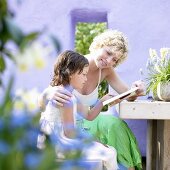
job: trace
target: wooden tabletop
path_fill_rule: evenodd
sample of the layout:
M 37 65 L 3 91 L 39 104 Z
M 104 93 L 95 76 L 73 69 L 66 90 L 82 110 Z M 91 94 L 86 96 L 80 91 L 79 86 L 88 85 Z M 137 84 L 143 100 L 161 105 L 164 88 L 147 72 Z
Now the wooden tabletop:
M 122 102 L 118 104 L 118 108 L 117 109 L 119 113 L 120 118 L 127 119 L 155 119 L 160 120 L 158 119 L 166 120 L 170 120 L 170 102 L 159 101 L 141 100 L 136 100 L 138 101 L 130 102 L 126 101 L 122 101 Z

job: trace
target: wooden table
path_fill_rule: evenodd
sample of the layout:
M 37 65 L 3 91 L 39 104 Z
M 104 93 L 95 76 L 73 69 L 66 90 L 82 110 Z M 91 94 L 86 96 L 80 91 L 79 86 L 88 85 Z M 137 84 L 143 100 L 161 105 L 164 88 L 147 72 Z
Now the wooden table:
M 124 101 L 119 104 L 118 111 L 121 119 L 146 119 L 147 121 L 147 145 L 146 156 L 147 162 L 146 169 L 149 170 L 170 170 L 170 102 L 157 101 L 141 100 L 140 101 L 130 102 Z

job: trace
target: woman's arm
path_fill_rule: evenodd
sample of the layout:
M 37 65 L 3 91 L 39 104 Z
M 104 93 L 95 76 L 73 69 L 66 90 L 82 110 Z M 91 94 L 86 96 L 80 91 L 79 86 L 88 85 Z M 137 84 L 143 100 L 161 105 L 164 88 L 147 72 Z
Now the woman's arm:
M 105 70 L 105 78 L 104 78 L 108 83 L 116 92 L 120 94 L 121 93 L 125 92 L 125 91 L 129 90 L 129 88 L 125 82 L 123 82 L 113 68 L 109 68 Z
M 119 93 L 119 94 L 124 92 L 130 89 L 127 85 L 123 82 L 115 71 L 115 70 L 111 68 L 109 69 L 108 69 L 104 72 L 106 72 L 105 74 L 105 78 L 109 84 L 115 91 Z M 131 87 L 138 87 L 140 88 L 136 91 L 136 95 L 135 95 L 126 99 L 129 101 L 133 101 L 137 99 L 136 98 L 139 96 L 143 96 L 144 94 L 145 85 L 144 84 L 142 81 L 137 81 L 133 82 Z

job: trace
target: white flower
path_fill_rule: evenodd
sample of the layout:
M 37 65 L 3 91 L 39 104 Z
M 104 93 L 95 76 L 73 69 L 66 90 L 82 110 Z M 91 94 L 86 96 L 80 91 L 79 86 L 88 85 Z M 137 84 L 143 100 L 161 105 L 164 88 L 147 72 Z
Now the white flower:
M 146 80 L 148 81 L 148 83 L 147 92 L 152 91 L 155 93 L 157 92 L 155 90 L 159 87 L 159 83 L 164 82 L 169 82 L 170 80 L 170 61 L 170 48 L 161 48 L 160 50 L 160 54 L 158 57 L 156 50 L 152 49 L 149 50 L 149 55 L 150 55 L 147 61 L 147 65 L 146 65 L 148 73 L 148 76 Z
M 50 48 L 47 46 L 41 46 L 43 45 L 37 42 L 34 42 L 32 45 L 31 51 L 33 58 L 33 64 L 35 68 L 40 69 L 44 68 L 46 66 L 46 62 L 47 62 L 45 58 L 46 57 L 48 56 L 50 52 Z
M 28 71 L 28 70 L 32 64 L 32 57 L 30 56 L 29 49 L 27 48 L 23 51 L 18 51 L 16 55 L 15 56 L 16 63 L 18 67 L 18 68 L 21 72 L 25 72 Z
M 24 111 L 24 109 L 27 109 L 28 112 L 33 113 L 40 109 L 39 108 L 37 104 L 37 101 L 38 97 L 40 94 L 36 88 L 34 88 L 30 90 L 29 91 L 21 89 L 19 89 L 16 91 L 14 103 L 14 109 L 21 112 L 22 111 Z
M 151 58 L 155 58 L 156 57 L 157 58 L 158 57 L 157 53 L 155 49 L 150 48 L 149 50 L 149 54 Z
M 160 51 L 161 60 L 163 61 L 166 60 L 166 59 L 170 53 L 170 48 L 161 48 Z
M 15 60 L 17 64 L 18 68 L 21 72 L 24 72 L 29 70 L 29 68 L 34 67 L 38 69 L 43 69 L 46 65 L 47 61 L 46 59 L 48 55 L 49 55 L 52 50 L 51 48 L 47 46 L 43 46 L 42 44 L 38 42 L 34 42 L 28 46 L 22 51 L 18 51 L 15 55 Z
M 157 63 L 154 67 L 155 70 L 159 73 L 161 73 L 161 71 L 158 64 Z
M 155 71 L 161 73 L 160 67 L 164 67 L 169 58 L 168 58 L 170 54 L 170 48 L 161 48 L 160 51 L 160 56 L 158 56 L 156 51 L 155 49 L 151 49 L 150 47 L 149 52 L 149 56 L 146 66 L 149 72 L 150 71 Z

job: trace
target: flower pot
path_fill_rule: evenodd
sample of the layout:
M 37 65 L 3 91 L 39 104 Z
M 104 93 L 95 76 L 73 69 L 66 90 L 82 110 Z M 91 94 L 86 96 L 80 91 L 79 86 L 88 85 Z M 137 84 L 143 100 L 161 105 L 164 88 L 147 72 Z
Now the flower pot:
M 152 95 L 153 100 L 160 101 L 162 100 L 158 97 L 157 92 L 158 91 L 154 91 L 153 90 Z
M 163 83 L 159 83 L 157 87 L 157 96 L 159 100 L 166 101 L 170 101 L 170 82 L 167 82 Z

